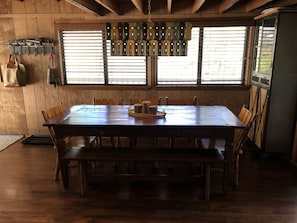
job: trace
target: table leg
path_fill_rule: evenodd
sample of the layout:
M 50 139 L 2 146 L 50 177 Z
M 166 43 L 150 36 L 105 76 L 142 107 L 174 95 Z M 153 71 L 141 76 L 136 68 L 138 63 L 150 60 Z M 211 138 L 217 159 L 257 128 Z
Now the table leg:
M 232 142 L 228 141 L 226 141 L 225 150 L 225 157 L 224 174 L 224 188 L 223 188 L 225 196 L 228 192 L 229 192 L 231 176 L 232 176 L 232 166 L 233 148 L 233 140 Z
M 68 162 L 61 158 L 63 157 L 63 156 L 66 152 L 66 147 L 65 140 L 63 139 L 57 139 L 57 143 L 58 159 L 59 164 L 61 172 L 61 175 L 63 182 L 64 189 L 67 189 L 68 187 Z

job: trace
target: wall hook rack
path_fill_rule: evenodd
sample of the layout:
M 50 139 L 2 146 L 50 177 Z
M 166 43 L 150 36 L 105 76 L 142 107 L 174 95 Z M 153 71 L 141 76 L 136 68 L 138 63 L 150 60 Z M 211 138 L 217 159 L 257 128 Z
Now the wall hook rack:
M 51 40 L 44 38 L 41 38 L 37 39 L 18 39 L 6 42 L 4 42 L 4 45 L 8 45 L 10 50 L 10 55 L 14 55 L 35 54 L 33 55 L 55 54 L 55 49 L 56 41 Z

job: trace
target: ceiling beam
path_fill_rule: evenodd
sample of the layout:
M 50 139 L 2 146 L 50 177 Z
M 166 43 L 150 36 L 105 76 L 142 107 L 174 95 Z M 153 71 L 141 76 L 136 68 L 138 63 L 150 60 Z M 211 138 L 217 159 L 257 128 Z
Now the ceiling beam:
M 192 13 L 196 13 L 202 6 L 205 2 L 205 0 L 195 0 L 192 7 Z
M 142 0 L 131 0 L 134 5 L 138 11 L 142 13 L 143 14 L 144 14 Z
M 240 1 L 238 0 L 226 0 L 222 1 L 219 7 L 219 13 L 222 13 L 226 11 L 232 7 L 238 2 Z
M 102 14 L 101 13 L 100 5 L 93 1 L 83 0 L 66 0 L 66 1 L 75 6 L 81 9 L 97 16 Z
M 172 11 L 172 0 L 167 0 L 167 9 L 168 13 L 171 13 Z
M 274 0 L 252 0 L 248 2 L 247 2 L 245 11 L 247 12 L 251 12 L 253 10 L 265 5 L 266 4 L 273 1 Z
M 276 3 L 275 2 L 276 7 L 286 6 L 290 6 L 295 5 L 297 4 L 297 0 L 284 0 L 280 1 Z
M 115 15 L 119 15 L 120 14 L 118 10 L 118 7 L 110 0 L 94 0 L 105 8 L 109 10 L 111 12 L 117 14 Z

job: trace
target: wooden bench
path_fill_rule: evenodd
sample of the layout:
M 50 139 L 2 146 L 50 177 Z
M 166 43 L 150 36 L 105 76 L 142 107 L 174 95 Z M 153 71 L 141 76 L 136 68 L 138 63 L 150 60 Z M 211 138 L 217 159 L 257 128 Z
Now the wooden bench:
M 101 148 L 101 149 L 90 148 L 80 147 L 73 147 L 62 157 L 66 161 L 78 161 L 79 167 L 79 172 L 80 190 L 82 198 L 86 192 L 86 163 L 89 161 L 97 161 L 104 162 L 108 161 L 112 162 L 116 161 L 131 162 L 167 162 L 174 163 L 172 162 L 191 163 L 199 163 L 203 164 L 204 168 L 205 186 L 205 199 L 209 201 L 210 187 L 210 164 L 217 162 L 224 162 L 224 156 L 220 150 L 216 149 L 194 149 L 182 148 L 138 149 L 111 148 L 105 149 Z

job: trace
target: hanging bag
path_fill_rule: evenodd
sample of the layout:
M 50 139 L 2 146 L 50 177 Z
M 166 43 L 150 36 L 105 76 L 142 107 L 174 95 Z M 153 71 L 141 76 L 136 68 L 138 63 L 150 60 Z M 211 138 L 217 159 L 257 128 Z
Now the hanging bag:
M 52 53 L 51 52 L 49 59 L 49 65 L 47 71 L 47 84 L 52 85 L 54 85 L 56 87 L 57 84 L 58 86 L 57 70 L 55 67 L 54 62 L 54 58 Z
M 25 66 L 19 62 L 15 56 L 10 55 L 9 59 L 7 64 L 1 65 L 1 69 L 3 81 L 4 83 L 4 87 L 16 87 L 25 86 L 27 82 L 27 78 Z

